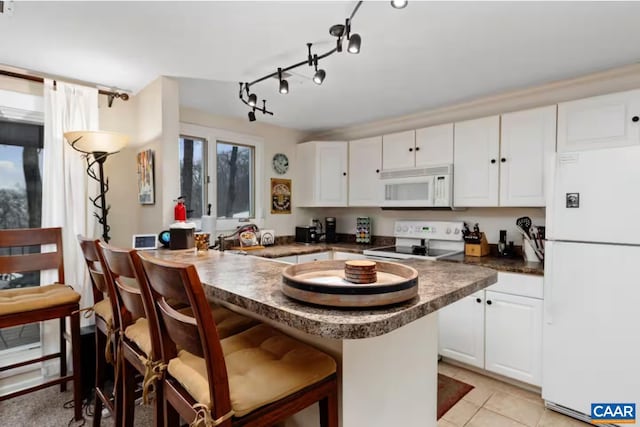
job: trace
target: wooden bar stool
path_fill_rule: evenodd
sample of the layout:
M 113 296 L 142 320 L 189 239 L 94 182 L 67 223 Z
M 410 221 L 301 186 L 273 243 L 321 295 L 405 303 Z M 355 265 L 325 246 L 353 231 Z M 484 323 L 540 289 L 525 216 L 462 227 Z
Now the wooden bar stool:
M 82 398 L 81 394 L 79 305 L 80 295 L 64 283 L 64 272 L 61 228 L 44 228 L 42 229 L 26 229 L 0 230 L 0 248 L 24 248 L 28 246 L 55 245 L 55 251 L 43 253 L 28 253 L 4 255 L 0 255 L 0 274 L 19 273 L 49 270 L 53 269 L 57 270 L 58 282 L 50 285 L 40 286 L 35 282 L 33 287 L 0 290 L 0 328 L 9 327 L 59 318 L 60 330 L 60 352 L 14 364 L 0 367 L 0 372 L 27 365 L 60 358 L 60 376 L 41 384 L 1 396 L 0 401 L 22 395 L 60 383 L 61 391 L 66 391 L 66 383 L 73 380 L 74 419 L 82 420 Z M 66 340 L 71 340 L 73 374 L 67 375 Z M 66 332 L 66 317 L 70 317 L 70 337 Z
M 225 339 L 220 338 L 195 266 L 159 260 L 144 253 L 139 253 L 159 317 L 160 335 L 166 337 L 162 350 L 162 362 L 166 369 L 163 384 L 167 426 L 178 426 L 180 416 L 192 426 L 270 426 L 319 401 L 321 427 L 338 427 L 336 363 L 333 358 L 264 324 L 259 325 Z M 174 301 L 191 306 L 192 316 L 186 315 L 184 310 L 176 310 Z
M 140 263 L 137 250 L 117 248 L 101 242 L 98 245 L 99 253 L 105 268 L 107 280 L 113 283 L 120 306 L 121 337 L 120 344 L 121 379 L 123 402 L 123 426 L 132 426 L 134 417 L 135 389 L 139 381 L 136 377 L 143 376 L 143 401 L 149 403 L 148 395 L 151 390 L 155 390 L 154 410 L 155 426 L 164 425 L 164 417 L 162 387 L 157 386 L 163 375 L 160 365 L 161 348 L 165 339 L 159 333 L 157 315 L 145 274 Z M 258 322 L 221 307 L 211 307 L 212 315 L 221 322 L 223 335 L 228 336 L 247 329 Z M 189 307 L 179 306 L 189 314 Z
M 90 275 L 94 300 L 93 310 L 95 315 L 95 334 L 96 344 L 95 351 L 96 361 L 94 410 L 93 427 L 100 427 L 103 406 L 107 408 L 113 417 L 115 425 L 120 425 L 122 416 L 122 393 L 116 393 L 117 382 L 115 378 L 111 394 L 106 389 L 107 367 L 110 363 L 116 372 L 117 349 L 115 344 L 120 330 L 119 326 L 118 305 L 115 290 L 111 288 L 112 283 L 106 279 L 99 255 L 97 246 L 99 241 L 91 239 L 78 235 L 78 240 L 86 262 Z

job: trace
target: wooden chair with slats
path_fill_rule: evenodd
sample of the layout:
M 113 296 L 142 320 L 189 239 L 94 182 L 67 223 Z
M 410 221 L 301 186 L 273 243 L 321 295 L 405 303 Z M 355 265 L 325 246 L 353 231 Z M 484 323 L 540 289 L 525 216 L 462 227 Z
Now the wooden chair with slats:
M 160 260 L 142 252 L 139 256 L 157 310 L 160 335 L 166 337 L 162 347 L 162 362 L 166 370 L 163 385 L 166 412 L 165 419 L 167 426 L 177 426 L 181 417 L 192 426 L 272 426 L 318 401 L 320 409 L 320 423 L 322 427 L 338 427 L 336 363 L 330 356 L 281 333 L 268 325 L 261 324 L 221 340 L 195 266 Z M 177 303 L 190 306 L 190 313 L 175 308 Z
M 101 259 L 107 281 L 114 289 L 119 307 L 119 315 L 120 329 L 118 347 L 119 381 L 119 389 L 116 393 L 121 393 L 122 411 L 122 426 L 129 427 L 133 426 L 136 395 L 136 387 L 145 376 L 150 377 L 149 369 L 154 365 L 155 358 L 153 351 L 152 341 L 143 299 L 134 267 L 131 260 L 130 250 L 113 247 L 102 242 L 98 242 L 98 254 Z M 157 398 L 154 402 L 154 413 L 155 421 L 154 425 L 159 426 L 163 425 L 163 412 Z
M 81 372 L 80 367 L 80 334 L 79 305 L 80 295 L 64 283 L 64 271 L 61 228 L 41 228 L 39 229 L 24 229 L 0 230 L 0 249 L 4 251 L 0 258 L 0 274 L 20 273 L 50 270 L 57 270 L 58 283 L 42 286 L 35 282 L 32 287 L 0 290 L 0 328 L 4 328 L 55 319 L 59 319 L 60 331 L 60 347 L 59 352 L 14 364 L 0 367 L 0 373 L 16 368 L 58 358 L 60 359 L 60 376 L 35 386 L 0 396 L 0 401 L 22 395 L 54 385 L 59 385 L 64 392 L 68 381 L 73 381 L 74 419 L 82 420 Z M 41 247 L 41 245 L 55 245 L 55 250 L 50 252 L 33 253 L 23 248 L 30 247 Z M 73 374 L 67 374 L 67 339 L 71 340 Z M 66 317 L 70 317 L 70 335 L 66 331 Z M 17 250 L 23 251 L 19 254 L 13 254 Z
M 118 314 L 119 308 L 116 294 L 112 282 L 107 280 L 98 251 L 98 240 L 88 239 L 78 234 L 78 240 L 87 265 L 91 280 L 94 300 L 95 328 L 95 345 L 96 367 L 94 389 L 95 393 L 93 427 L 100 427 L 103 406 L 107 408 L 113 417 L 115 425 L 120 425 L 122 417 L 122 393 L 118 393 L 116 389 L 118 382 L 114 379 L 113 390 L 109 393 L 106 388 L 108 364 L 112 366 L 115 372 L 117 356 L 116 342 L 120 329 L 119 325 L 120 319 Z

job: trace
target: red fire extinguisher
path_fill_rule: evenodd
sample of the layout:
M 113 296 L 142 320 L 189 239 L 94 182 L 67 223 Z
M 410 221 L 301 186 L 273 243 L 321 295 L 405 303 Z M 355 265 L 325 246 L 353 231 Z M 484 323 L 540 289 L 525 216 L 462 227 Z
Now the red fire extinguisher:
M 184 205 L 185 200 L 184 196 L 179 196 L 177 199 L 177 203 L 174 208 L 174 217 L 175 221 L 186 221 L 186 208 L 185 203 Z

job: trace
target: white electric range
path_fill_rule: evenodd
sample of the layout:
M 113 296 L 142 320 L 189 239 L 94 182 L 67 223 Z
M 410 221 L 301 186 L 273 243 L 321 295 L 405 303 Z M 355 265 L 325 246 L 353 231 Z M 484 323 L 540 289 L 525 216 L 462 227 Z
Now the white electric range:
M 396 221 L 394 228 L 394 237 L 396 237 L 396 245 L 364 250 L 363 254 L 370 259 L 386 260 L 390 261 L 404 259 L 417 259 L 434 260 L 464 252 L 464 244 L 462 232 L 463 222 L 425 221 L 412 221 Z

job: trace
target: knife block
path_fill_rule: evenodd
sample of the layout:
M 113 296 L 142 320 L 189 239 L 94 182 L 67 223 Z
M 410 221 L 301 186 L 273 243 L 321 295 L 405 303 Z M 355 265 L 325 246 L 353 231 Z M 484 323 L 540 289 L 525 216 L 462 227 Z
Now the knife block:
M 477 243 L 465 243 L 465 256 L 471 256 L 480 257 L 488 255 L 490 252 L 489 246 L 485 235 L 482 231 L 481 235 L 480 242 L 476 244 Z

